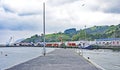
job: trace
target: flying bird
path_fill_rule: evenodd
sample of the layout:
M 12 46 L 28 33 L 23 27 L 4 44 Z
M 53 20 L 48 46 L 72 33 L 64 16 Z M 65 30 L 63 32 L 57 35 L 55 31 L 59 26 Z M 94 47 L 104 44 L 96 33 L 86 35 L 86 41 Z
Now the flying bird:
M 85 4 L 82 4 L 82 6 L 85 6 Z

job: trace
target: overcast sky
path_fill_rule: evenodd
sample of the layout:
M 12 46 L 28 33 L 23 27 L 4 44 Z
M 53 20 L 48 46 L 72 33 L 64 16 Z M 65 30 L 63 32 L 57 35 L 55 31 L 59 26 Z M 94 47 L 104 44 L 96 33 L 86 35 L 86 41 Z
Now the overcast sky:
M 62 31 L 62 33 L 65 29 L 72 28 L 76 28 L 77 30 L 82 29 L 83 29 L 85 25 L 88 27 L 106 25 L 116 25 L 120 24 L 120 0 L 0 0 L 0 40 L 1 38 L 0 43 L 6 43 L 9 39 L 10 37 L 14 37 L 14 41 L 15 40 L 29 37 L 35 34 L 41 34 L 43 30 L 42 18 L 43 14 L 42 15 L 43 7 L 43 2 L 47 3 L 46 4 L 46 33 L 51 33 L 58 32 Z

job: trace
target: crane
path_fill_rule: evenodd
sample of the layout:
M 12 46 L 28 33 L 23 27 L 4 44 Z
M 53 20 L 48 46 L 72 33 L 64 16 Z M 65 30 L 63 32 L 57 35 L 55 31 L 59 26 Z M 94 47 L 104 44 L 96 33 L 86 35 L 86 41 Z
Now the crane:
M 6 46 L 9 46 L 13 38 L 11 37 L 10 37 L 9 41 L 8 41 Z

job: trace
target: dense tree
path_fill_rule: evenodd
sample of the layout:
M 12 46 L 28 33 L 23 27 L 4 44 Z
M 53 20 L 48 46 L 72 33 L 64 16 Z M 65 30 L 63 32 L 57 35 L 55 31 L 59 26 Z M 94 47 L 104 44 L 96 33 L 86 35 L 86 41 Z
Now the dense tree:
M 68 29 L 64 31 L 64 34 L 66 34 L 70 36 L 71 37 L 77 33 L 76 28 L 70 28 L 72 29 Z

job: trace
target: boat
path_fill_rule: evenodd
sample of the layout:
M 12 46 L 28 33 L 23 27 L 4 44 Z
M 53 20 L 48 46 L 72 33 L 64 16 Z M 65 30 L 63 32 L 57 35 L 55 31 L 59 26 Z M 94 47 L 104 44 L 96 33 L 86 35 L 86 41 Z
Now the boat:
M 92 49 L 92 46 L 89 42 L 85 41 L 84 42 L 80 42 L 79 44 L 79 48 L 82 49 Z

